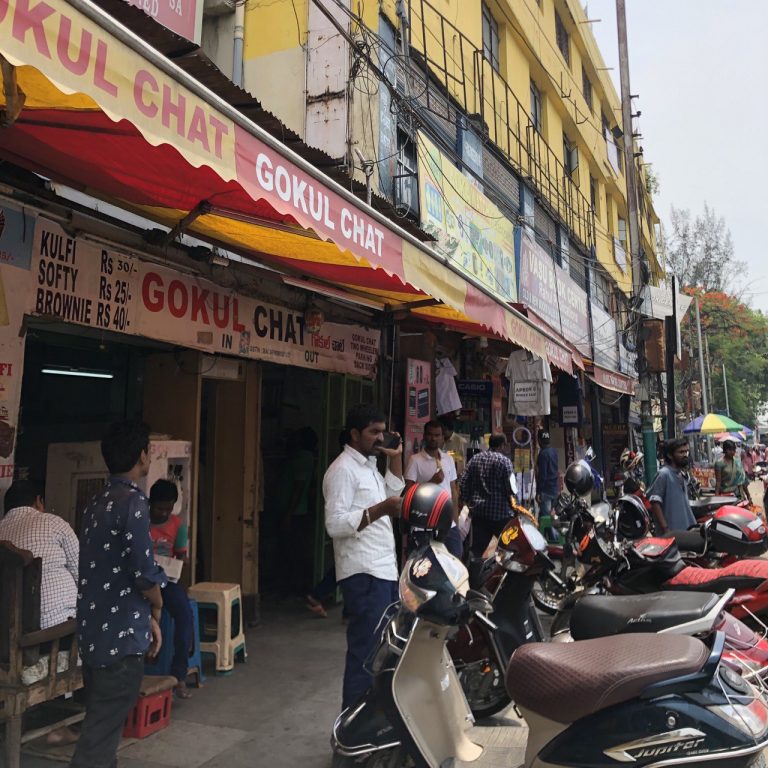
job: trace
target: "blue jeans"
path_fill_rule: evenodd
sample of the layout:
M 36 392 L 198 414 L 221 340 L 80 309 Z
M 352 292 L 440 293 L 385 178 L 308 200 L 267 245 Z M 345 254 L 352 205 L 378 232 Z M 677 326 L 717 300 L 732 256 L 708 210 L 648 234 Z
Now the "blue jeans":
M 342 708 L 351 707 L 365 693 L 370 685 L 371 677 L 364 668 L 364 664 L 377 642 L 376 628 L 382 615 L 387 607 L 398 599 L 397 582 L 380 579 L 368 574 L 356 574 L 338 582 L 343 596 L 348 621 L 347 628 L 347 648 L 343 687 L 343 699 Z
M 552 494 L 540 493 L 539 513 L 539 517 L 544 516 L 551 516 L 552 505 L 557 498 L 557 494 Z
M 163 638 L 163 642 L 173 642 L 174 652 L 170 670 L 170 674 L 180 682 L 185 682 L 188 671 L 188 660 L 193 638 L 193 617 L 188 598 L 184 589 L 180 584 L 169 581 L 162 590 L 163 606 L 174 620 L 174 638 Z

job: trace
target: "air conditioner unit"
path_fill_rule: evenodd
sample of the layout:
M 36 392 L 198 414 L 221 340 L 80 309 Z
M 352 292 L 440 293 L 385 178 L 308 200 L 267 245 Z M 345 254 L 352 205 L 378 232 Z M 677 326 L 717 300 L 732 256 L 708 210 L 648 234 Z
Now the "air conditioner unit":
M 75 443 L 55 443 L 49 445 L 48 452 L 45 490 L 46 510 L 63 518 L 79 533 L 82 513 L 92 498 L 104 487 L 109 474 L 103 460 L 99 441 Z M 180 495 L 172 514 L 181 516 L 182 522 L 188 525 L 190 520 L 192 484 L 192 442 L 173 440 L 150 440 L 150 466 L 148 475 L 137 484 L 147 496 L 152 485 L 159 479 L 169 479 L 177 485 Z

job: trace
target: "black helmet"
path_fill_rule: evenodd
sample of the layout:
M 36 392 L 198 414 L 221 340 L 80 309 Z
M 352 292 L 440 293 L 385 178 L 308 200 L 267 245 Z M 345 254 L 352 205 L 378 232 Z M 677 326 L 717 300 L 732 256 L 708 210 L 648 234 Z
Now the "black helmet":
M 616 532 L 620 538 L 632 540 L 646 536 L 650 530 L 650 517 L 643 503 L 636 495 L 624 495 L 616 503 L 615 512 Z
M 450 493 L 440 486 L 433 483 L 415 484 L 406 490 L 402 502 L 401 516 L 404 532 L 411 535 L 418 534 L 428 534 L 428 538 L 443 541 L 452 525 L 454 511 Z
M 585 496 L 591 493 L 594 483 L 592 472 L 590 467 L 583 461 L 579 461 L 571 464 L 567 469 L 565 475 L 565 484 L 570 493 L 579 496 Z

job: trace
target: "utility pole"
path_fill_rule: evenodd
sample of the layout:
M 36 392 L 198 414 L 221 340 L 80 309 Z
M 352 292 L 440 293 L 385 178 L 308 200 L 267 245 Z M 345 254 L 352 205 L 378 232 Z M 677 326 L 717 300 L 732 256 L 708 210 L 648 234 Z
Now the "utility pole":
M 704 359 L 704 355 L 702 339 L 699 301 L 697 296 L 695 302 L 698 345 L 699 363 L 701 382 L 701 386 L 703 409 L 705 415 L 709 413 L 709 400 L 707 390 L 707 380 L 705 374 Z
M 722 366 L 723 380 L 725 399 L 726 415 L 730 417 L 729 399 L 728 392 L 726 372 L 726 366 L 723 362 Z
M 701 390 L 704 416 L 709 413 L 709 400 L 707 390 L 707 380 L 705 376 L 704 357 L 701 328 L 699 300 L 697 296 L 695 302 L 698 345 L 699 363 L 701 382 Z M 710 463 L 712 459 L 712 444 L 711 437 L 707 435 L 707 456 Z
M 676 408 L 675 385 L 675 372 L 674 367 L 675 357 L 678 352 L 677 295 L 677 284 L 674 274 L 671 281 L 672 317 L 665 317 L 666 343 L 666 359 L 665 363 L 666 371 L 667 401 L 667 439 L 674 439 L 676 435 Z
M 624 162 L 627 186 L 627 201 L 630 235 L 630 246 L 633 284 L 634 306 L 638 306 L 643 289 L 642 270 L 639 237 L 638 200 L 633 138 L 632 113 L 625 0 L 616 0 L 617 30 L 622 108 Z M 643 450 L 645 457 L 645 481 L 650 485 L 656 475 L 656 442 L 651 411 L 651 382 L 645 357 L 644 344 L 637 333 L 638 368 L 640 383 Z M 640 326 L 640 314 L 638 309 L 635 321 L 638 331 Z
M 709 349 L 708 338 L 705 333 L 704 338 L 704 348 L 707 377 L 707 382 L 709 397 L 709 402 L 714 412 L 715 404 L 715 399 L 713 393 L 713 380 Z

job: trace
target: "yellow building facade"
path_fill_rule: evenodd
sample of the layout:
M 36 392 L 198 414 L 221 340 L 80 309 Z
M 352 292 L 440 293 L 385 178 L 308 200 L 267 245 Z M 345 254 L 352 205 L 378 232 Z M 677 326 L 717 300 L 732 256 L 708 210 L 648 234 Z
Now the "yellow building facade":
M 382 111 L 370 105 L 381 86 L 371 71 L 376 66 L 400 79 L 400 89 L 418 106 L 429 106 L 422 97 L 424 88 L 437 87 L 448 93 L 455 108 L 471 118 L 523 182 L 531 186 L 537 199 L 586 254 L 593 253 L 603 269 L 596 269 L 598 293 L 610 294 L 614 285 L 627 295 L 632 289 L 625 165 L 623 154 L 621 105 L 580 3 L 569 0 L 362 0 L 298 0 L 266 3 L 253 0 L 246 3 L 244 84 L 268 109 L 311 144 L 328 151 L 363 181 L 365 158 L 381 159 Z M 637 156 L 641 249 L 653 278 L 661 275 L 655 239 L 656 215 L 647 189 L 642 156 Z M 393 28 L 395 50 L 383 54 L 380 43 L 384 24 Z M 407 83 L 409 66 L 423 75 Z M 373 168 L 374 182 L 378 182 L 379 162 Z M 368 52 L 365 62 L 355 44 Z

